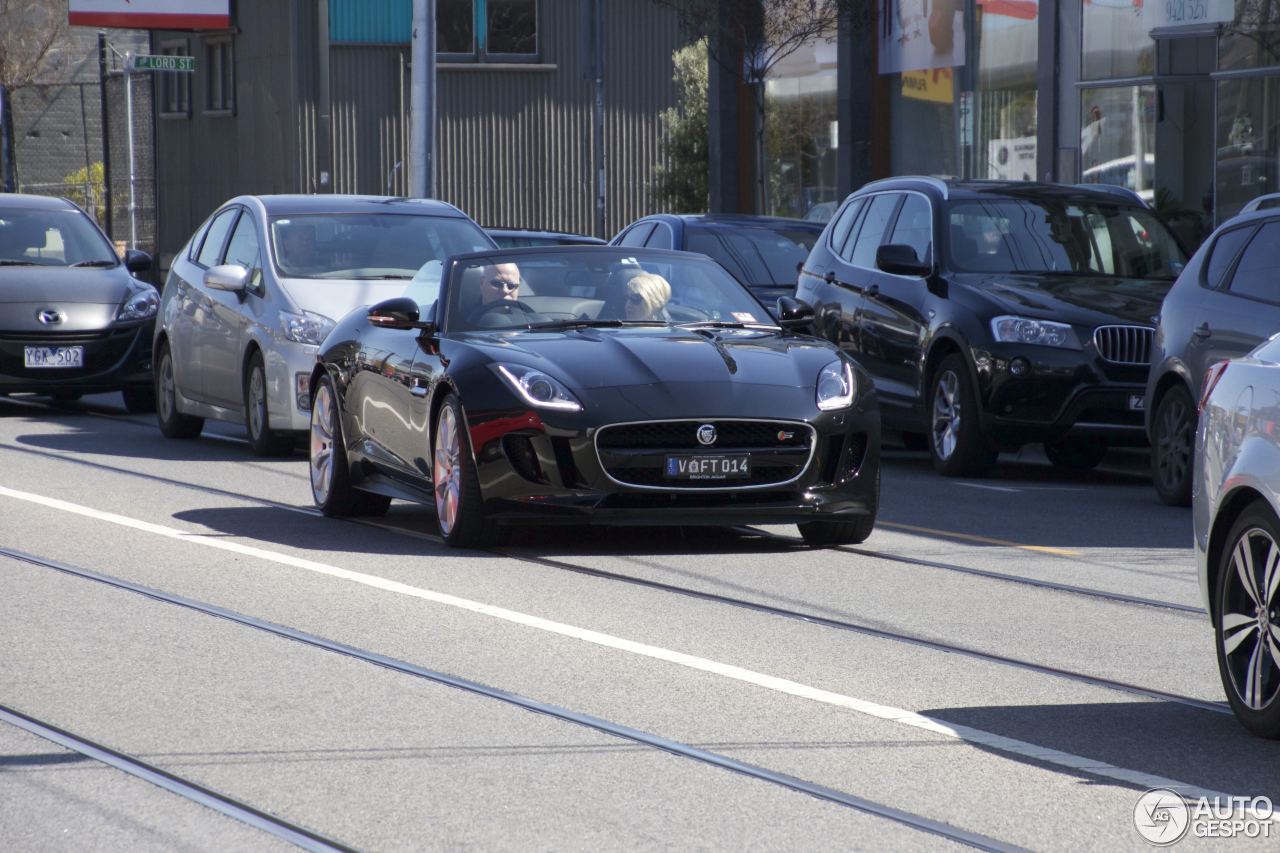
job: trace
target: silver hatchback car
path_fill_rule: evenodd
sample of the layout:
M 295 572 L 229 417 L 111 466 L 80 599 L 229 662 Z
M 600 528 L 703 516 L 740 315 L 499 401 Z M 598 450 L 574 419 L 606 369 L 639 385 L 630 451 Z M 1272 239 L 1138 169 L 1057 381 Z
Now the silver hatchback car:
M 438 288 L 441 263 L 450 255 L 495 248 L 492 238 L 453 205 L 431 200 L 338 195 L 237 196 L 220 207 L 198 230 L 174 260 L 163 291 L 154 342 L 157 417 L 163 434 L 173 439 L 199 436 L 206 418 L 246 423 L 252 450 L 261 456 L 291 451 L 299 435 L 310 427 L 310 379 L 318 346 L 339 319 L 356 308 L 406 293 L 406 287 Z
M 1206 374 L 1200 408 L 1192 496 L 1195 546 L 1202 597 L 1213 624 L 1217 659 L 1226 695 L 1236 716 L 1248 730 L 1263 737 L 1280 738 L 1280 335 L 1275 335 L 1244 358 L 1214 364 Z

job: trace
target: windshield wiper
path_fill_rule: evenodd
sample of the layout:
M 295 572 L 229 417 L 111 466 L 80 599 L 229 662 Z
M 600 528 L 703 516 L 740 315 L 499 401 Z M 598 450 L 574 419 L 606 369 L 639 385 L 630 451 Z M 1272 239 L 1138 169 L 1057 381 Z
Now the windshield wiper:
M 649 320 L 591 319 L 581 318 L 577 319 L 552 321 L 529 324 L 526 328 L 533 330 L 552 329 L 585 328 L 610 328 L 640 326 L 664 326 L 669 325 L 664 321 Z
M 693 329 L 708 328 L 738 329 L 757 328 L 764 328 L 769 329 L 778 328 L 776 324 L 759 322 L 746 323 L 735 321 L 726 321 L 711 320 L 707 321 L 696 321 L 677 324 L 679 328 Z
M 0 259 L 0 266 L 30 266 L 37 265 L 34 261 L 24 260 Z
M 72 267 L 113 267 L 117 265 L 116 261 L 104 259 L 98 259 L 96 260 L 88 260 L 75 263 L 70 265 Z

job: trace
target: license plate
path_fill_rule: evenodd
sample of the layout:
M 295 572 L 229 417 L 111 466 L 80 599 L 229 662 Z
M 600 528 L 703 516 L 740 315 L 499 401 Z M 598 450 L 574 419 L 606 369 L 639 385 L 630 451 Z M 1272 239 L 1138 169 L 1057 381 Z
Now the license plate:
M 24 367 L 29 368 L 83 368 L 84 350 L 83 346 L 53 347 L 29 347 L 24 347 Z
M 1128 397 L 1128 409 L 1131 411 L 1143 411 L 1145 407 L 1145 396 L 1140 394 L 1130 394 Z
M 717 456 L 703 455 L 682 455 L 678 456 L 667 456 L 664 474 L 667 479 L 688 480 L 712 480 L 743 479 L 750 476 L 750 460 L 748 455 Z

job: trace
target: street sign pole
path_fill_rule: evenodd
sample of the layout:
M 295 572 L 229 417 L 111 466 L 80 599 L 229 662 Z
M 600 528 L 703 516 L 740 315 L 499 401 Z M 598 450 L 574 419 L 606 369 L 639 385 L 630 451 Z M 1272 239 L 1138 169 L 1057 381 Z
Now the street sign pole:
M 134 127 L 132 85 L 133 65 L 133 55 L 131 51 L 125 53 L 124 74 L 124 80 L 126 88 L 126 114 L 129 180 L 129 198 L 130 246 L 134 248 L 137 244 L 136 213 L 136 198 L 135 187 L 136 183 Z

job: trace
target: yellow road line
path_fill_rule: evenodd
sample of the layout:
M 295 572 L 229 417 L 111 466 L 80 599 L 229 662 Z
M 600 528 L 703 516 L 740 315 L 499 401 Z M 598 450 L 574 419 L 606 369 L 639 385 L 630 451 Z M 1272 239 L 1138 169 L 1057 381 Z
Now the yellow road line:
M 876 526 L 934 535 L 991 545 L 997 545 L 1062 556 L 1081 556 L 1081 552 L 1075 550 L 1043 546 L 1027 545 L 1005 540 L 977 535 L 930 528 L 907 524 L 878 520 Z

